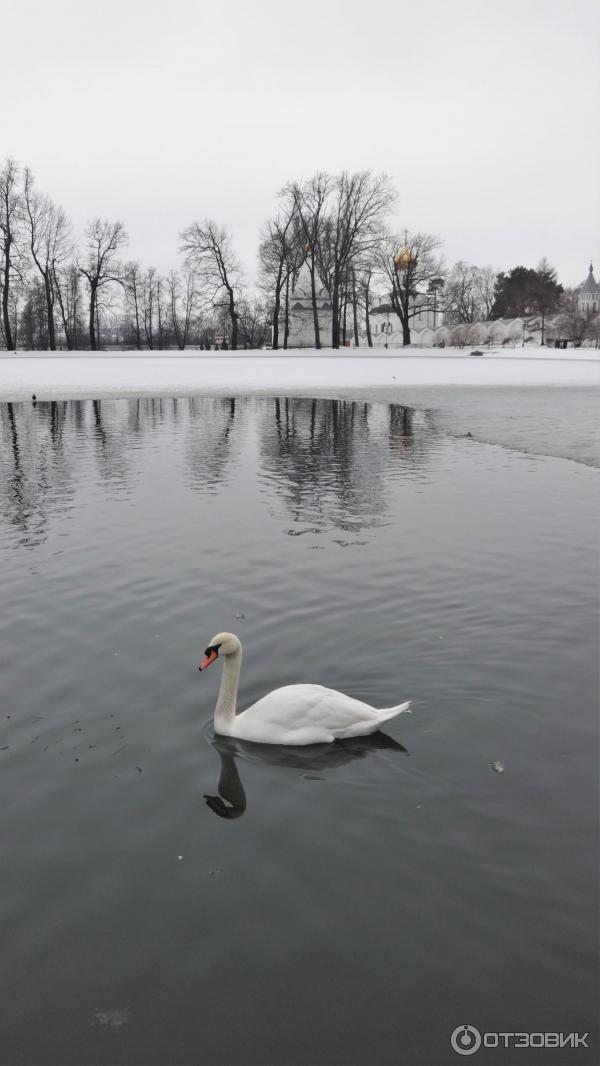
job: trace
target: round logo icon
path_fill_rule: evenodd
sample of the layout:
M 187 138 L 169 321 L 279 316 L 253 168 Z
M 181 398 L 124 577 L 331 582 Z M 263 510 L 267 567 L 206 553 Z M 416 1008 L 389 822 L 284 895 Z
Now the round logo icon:
M 481 1034 L 473 1025 L 460 1025 L 452 1032 L 450 1040 L 453 1050 L 459 1054 L 467 1056 L 473 1054 L 478 1051 L 481 1045 Z

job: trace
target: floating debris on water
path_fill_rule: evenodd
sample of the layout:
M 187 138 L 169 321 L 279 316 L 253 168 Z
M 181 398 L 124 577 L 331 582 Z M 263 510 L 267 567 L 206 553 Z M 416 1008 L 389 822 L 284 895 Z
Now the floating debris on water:
M 119 1029 L 130 1021 L 130 1009 L 126 1008 L 122 1010 L 102 1011 L 95 1012 L 92 1022 L 93 1027 L 97 1025 L 105 1029 Z
M 496 760 L 491 763 L 492 769 L 497 773 L 502 773 L 504 770 L 504 766 L 502 762 Z

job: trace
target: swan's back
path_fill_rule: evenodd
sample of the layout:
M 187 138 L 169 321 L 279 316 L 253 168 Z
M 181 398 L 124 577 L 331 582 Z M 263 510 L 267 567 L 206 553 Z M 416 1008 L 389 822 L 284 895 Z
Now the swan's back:
M 338 739 L 368 734 L 377 730 L 382 722 L 408 708 L 408 704 L 379 711 L 363 702 L 338 691 L 320 685 L 308 684 L 283 686 L 269 693 L 235 718 L 231 735 L 261 743 L 292 744 L 301 745 L 329 742 Z

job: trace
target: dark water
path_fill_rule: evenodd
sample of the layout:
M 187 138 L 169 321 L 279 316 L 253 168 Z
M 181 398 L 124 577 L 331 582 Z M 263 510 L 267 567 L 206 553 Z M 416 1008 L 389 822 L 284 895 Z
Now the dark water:
M 433 416 L 399 404 L 199 399 L 0 405 L 2 609 L 1 613 L 0 816 L 2 846 L 0 992 L 2 1066 L 210 1064 L 448 1064 L 464 1061 L 449 1048 L 450 1031 L 467 1022 L 486 1032 L 589 1032 L 590 1049 L 480 1051 L 470 1061 L 495 1064 L 597 1062 L 597 816 L 598 472 L 574 461 L 531 456 L 445 435 Z M 316 680 L 383 707 L 411 697 L 414 713 L 389 724 L 386 738 L 305 750 L 216 743 L 210 728 L 220 669 L 198 674 L 199 654 L 218 629 L 236 630 L 244 642 L 241 706 L 280 684 Z

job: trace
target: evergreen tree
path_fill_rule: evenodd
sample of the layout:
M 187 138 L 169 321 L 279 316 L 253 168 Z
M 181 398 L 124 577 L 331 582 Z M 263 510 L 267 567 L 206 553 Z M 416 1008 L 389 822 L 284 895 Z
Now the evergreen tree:
M 536 269 L 526 268 L 518 265 L 507 273 L 502 272 L 497 275 L 495 291 L 495 299 L 492 311 L 492 319 L 519 317 L 550 313 L 557 308 L 559 299 L 563 291 L 562 286 L 557 282 L 556 272 L 544 258 Z

